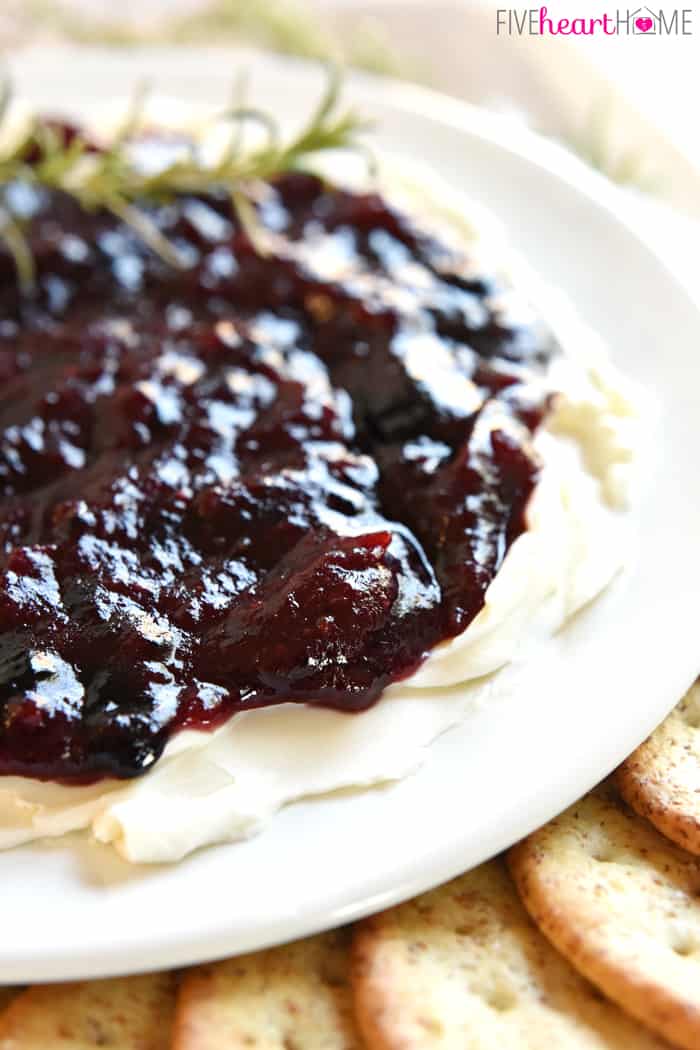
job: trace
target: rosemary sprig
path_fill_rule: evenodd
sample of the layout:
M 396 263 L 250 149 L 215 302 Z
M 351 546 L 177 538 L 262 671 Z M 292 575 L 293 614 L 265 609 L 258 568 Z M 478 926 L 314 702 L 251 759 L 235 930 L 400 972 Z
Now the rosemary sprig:
M 254 184 L 290 170 L 303 168 L 311 156 L 329 150 L 353 150 L 367 152 L 360 138 L 369 125 L 352 110 L 340 109 L 341 78 L 337 69 L 331 69 L 325 90 L 313 114 L 296 135 L 285 141 L 272 115 L 243 104 L 221 114 L 215 119 L 232 123 L 232 131 L 218 157 L 208 160 L 196 145 L 153 173 L 136 164 L 129 141 L 140 122 L 143 102 L 142 94 L 132 105 L 126 121 L 108 145 L 97 152 L 81 131 L 68 138 L 50 124 L 35 118 L 12 148 L 0 153 L 0 238 L 13 258 L 22 291 L 31 292 L 35 284 L 35 264 L 21 217 L 13 213 L 5 190 L 10 183 L 20 182 L 69 194 L 87 211 L 107 210 L 129 226 L 165 262 L 173 266 L 185 266 L 178 250 L 160 231 L 142 205 L 166 203 L 183 194 L 200 194 L 219 187 L 228 190 L 234 209 L 254 244 L 263 251 L 251 191 Z M 263 132 L 263 142 L 252 148 L 246 148 L 241 130 L 246 123 L 256 123 Z M 7 85 L 0 94 L 0 132 L 8 111 L 10 95 Z

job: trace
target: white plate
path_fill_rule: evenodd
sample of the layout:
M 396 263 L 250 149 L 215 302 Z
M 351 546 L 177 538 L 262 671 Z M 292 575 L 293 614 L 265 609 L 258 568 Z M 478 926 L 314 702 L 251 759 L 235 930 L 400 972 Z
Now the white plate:
M 634 230 L 615 214 L 611 187 L 558 149 L 461 103 L 394 83 L 357 77 L 348 84 L 351 98 L 378 122 L 377 144 L 432 163 L 453 185 L 480 199 L 508 224 L 515 244 L 543 276 L 567 289 L 586 318 L 605 335 L 620 365 L 656 391 L 665 409 L 655 466 L 651 466 L 636 569 L 574 622 L 520 678 L 518 693 L 495 697 L 457 729 L 437 740 L 421 772 L 392 787 L 296 804 L 283 811 L 262 835 L 244 844 L 207 849 L 174 867 L 129 869 L 106 849 L 79 839 L 18 849 L 0 855 L 2 914 L 0 981 L 37 981 L 170 967 L 260 947 L 340 924 L 422 891 L 491 856 L 559 811 L 610 771 L 672 707 L 700 668 L 696 602 L 700 589 L 700 415 L 698 411 L 700 316 L 697 307 Z M 12 64 L 18 93 L 54 110 L 88 110 L 125 91 L 145 72 L 166 94 L 221 104 L 242 61 L 227 51 L 138 53 L 26 54 Z M 248 55 L 255 99 L 284 118 L 305 112 L 320 86 L 319 74 L 300 65 Z

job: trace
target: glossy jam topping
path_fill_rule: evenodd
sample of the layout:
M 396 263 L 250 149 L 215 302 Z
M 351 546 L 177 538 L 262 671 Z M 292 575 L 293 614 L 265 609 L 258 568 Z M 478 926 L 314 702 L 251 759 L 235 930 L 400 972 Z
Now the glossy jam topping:
M 0 772 L 72 782 L 141 775 L 158 759 L 169 736 L 180 727 L 214 727 L 237 711 L 294 699 L 356 712 L 375 702 L 386 685 L 412 672 L 435 644 L 464 630 L 482 606 L 485 592 L 524 523 L 524 511 L 539 471 L 529 442 L 548 405 L 543 373 L 551 347 L 532 319 L 510 317 L 509 293 L 434 236 L 422 232 L 379 197 L 330 189 L 314 177 L 292 173 L 261 190 L 257 210 L 270 238 L 265 253 L 253 246 L 234 218 L 223 194 L 152 208 L 152 218 L 187 259 L 186 270 L 173 271 L 110 215 L 82 213 L 71 199 L 12 185 L 12 205 L 28 219 L 40 290 L 31 301 L 19 296 L 11 259 L 0 255 Z

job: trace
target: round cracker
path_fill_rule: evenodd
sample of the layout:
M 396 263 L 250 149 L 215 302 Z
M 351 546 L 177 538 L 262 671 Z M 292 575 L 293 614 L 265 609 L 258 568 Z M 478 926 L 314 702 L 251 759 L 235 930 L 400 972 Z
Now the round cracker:
M 178 999 L 173 1050 L 249 1050 L 253 1046 L 265 1050 L 362 1050 L 362 1043 L 355 1025 L 348 973 L 349 934 L 342 929 L 280 947 L 195 968 L 184 977 Z
M 19 988 L 0 986 L 0 1012 L 6 1008 L 19 992 Z
M 647 1025 L 681 1047 L 696 1050 L 700 1045 L 700 861 L 675 846 L 632 812 L 605 787 L 594 792 L 512 849 L 508 859 L 519 893 L 530 914 L 553 944 L 586 976 L 606 994 Z
M 670 715 L 656 730 L 623 764 L 617 772 L 617 782 L 624 799 L 642 816 L 648 819 L 666 836 L 694 854 L 700 854 L 700 683 L 696 683 Z
M 0 1050 L 95 1050 L 106 1047 L 116 1050 L 169 1050 L 176 987 L 174 975 L 156 974 L 129 978 L 31 987 L 17 996 L 0 1017 Z
M 553 1050 L 659 1050 L 664 1044 L 607 1001 L 550 946 L 523 909 L 501 861 L 488 863 L 440 888 L 360 923 L 355 936 L 352 973 L 358 1022 L 371 1050 Z

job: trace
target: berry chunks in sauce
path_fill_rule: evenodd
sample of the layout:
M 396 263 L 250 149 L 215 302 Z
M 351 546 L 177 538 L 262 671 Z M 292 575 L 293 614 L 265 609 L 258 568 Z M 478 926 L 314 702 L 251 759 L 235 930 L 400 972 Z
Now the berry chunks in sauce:
M 213 728 L 238 711 L 293 699 L 358 712 L 375 702 L 387 685 L 412 673 L 435 644 L 464 630 L 478 611 L 509 546 L 525 527 L 524 512 L 539 471 L 530 441 L 549 403 L 543 374 L 552 346 L 533 319 L 510 319 L 507 291 L 434 235 L 422 232 L 381 198 L 330 188 L 311 176 L 290 174 L 265 187 L 257 207 L 273 248 L 258 255 L 220 194 L 152 208 L 152 218 L 189 261 L 185 271 L 169 270 L 129 229 L 106 214 L 86 215 L 67 197 L 15 185 L 9 189 L 27 217 L 40 290 L 31 301 L 21 299 L 9 256 L 0 255 L 0 772 L 77 783 L 108 777 L 130 778 L 149 770 L 178 728 Z

